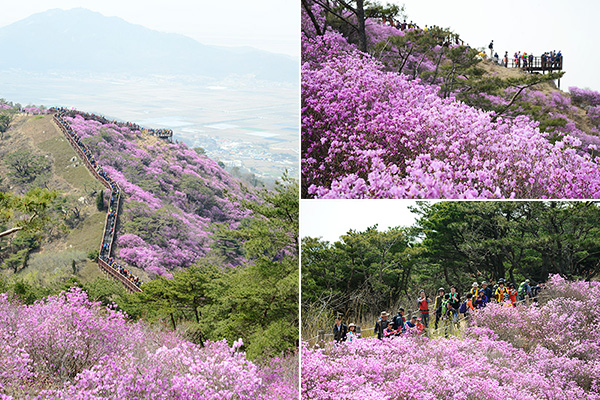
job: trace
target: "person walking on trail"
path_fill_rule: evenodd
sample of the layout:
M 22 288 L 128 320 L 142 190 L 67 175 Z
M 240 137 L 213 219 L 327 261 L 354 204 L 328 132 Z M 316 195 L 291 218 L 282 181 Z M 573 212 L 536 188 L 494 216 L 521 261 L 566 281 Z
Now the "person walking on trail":
M 396 316 L 395 315 L 393 319 L 394 325 L 394 329 L 398 330 L 399 331 L 403 330 L 405 322 L 404 311 L 404 307 L 403 309 L 402 307 L 398 309 L 398 312 Z
M 421 318 L 421 319 L 425 327 L 428 328 L 429 316 L 429 305 L 430 301 L 429 297 L 427 297 L 424 290 L 420 290 L 420 297 L 417 303 L 420 312 Z
M 379 319 L 375 325 L 374 332 L 374 334 L 377 334 L 378 339 L 382 339 L 384 336 L 384 331 L 387 327 L 388 323 L 388 318 L 389 314 L 385 311 L 382 311 Z
M 335 323 L 333 329 L 333 333 L 335 342 L 338 343 L 342 342 L 346 340 L 347 330 L 347 326 L 341 322 L 341 319 L 338 315 L 335 319 Z
M 504 60 L 504 65 L 506 69 L 508 65 L 508 53 L 509 52 L 505 51 Z
M 458 321 L 458 310 L 461 304 L 460 297 L 457 291 L 455 286 L 451 286 L 450 292 L 449 295 L 449 299 L 450 311 L 452 312 L 452 316 L 454 321 Z
M 518 291 L 519 301 L 523 301 L 527 299 L 532 297 L 531 292 L 530 281 L 531 280 L 527 279 L 526 280 L 522 282 L 519 286 Z
M 493 58 L 493 50 L 494 46 L 493 44 L 493 40 L 492 40 L 489 45 L 488 47 L 490 50 L 490 58 Z
M 452 308 L 450 304 L 450 293 L 445 293 L 444 298 L 441 303 L 441 317 L 442 325 L 444 328 L 446 338 L 447 336 L 448 338 L 449 330 L 449 323 L 451 316 L 452 312 L 451 311 Z
M 497 303 L 502 303 L 505 297 L 505 295 L 508 296 L 508 290 L 505 286 L 505 280 L 501 277 L 498 281 L 498 287 L 495 292 L 494 294 L 495 300 L 496 298 Z
M 355 342 L 358 338 L 358 334 L 356 332 L 356 326 L 354 323 L 350 323 L 348 326 L 348 332 L 346 336 L 346 343 L 351 343 Z
M 438 288 L 438 295 L 435 300 L 434 307 L 436 315 L 435 322 L 435 328 L 437 331 L 438 327 L 439 321 L 442 317 L 443 314 L 442 309 L 442 303 L 444 299 L 445 291 L 443 287 Z

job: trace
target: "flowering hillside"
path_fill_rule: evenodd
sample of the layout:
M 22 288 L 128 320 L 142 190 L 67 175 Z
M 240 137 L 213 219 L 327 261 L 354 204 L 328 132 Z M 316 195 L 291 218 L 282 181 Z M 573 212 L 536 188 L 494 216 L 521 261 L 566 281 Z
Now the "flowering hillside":
M 158 275 L 170 276 L 170 271 L 176 268 L 190 266 L 200 257 L 206 255 L 214 243 L 209 239 L 212 223 L 225 223 L 234 228 L 246 214 L 238 209 L 238 205 L 226 198 L 226 191 L 240 195 L 235 181 L 213 161 L 182 144 L 173 144 L 145 135 L 134 127 L 120 126 L 76 116 L 65 118 L 76 133 L 94 154 L 95 158 L 107 174 L 113 178 L 125 193 L 125 203 L 121 219 L 121 228 L 118 235 L 119 257 L 130 264 L 146 270 L 151 276 Z M 234 256 L 226 260 L 232 265 L 239 263 L 240 259 Z
M 75 288 L 29 306 L 13 301 L 5 294 L 0 295 L 0 398 L 7 400 L 24 398 L 53 399 L 286 399 L 297 397 L 296 372 L 297 360 L 293 357 L 271 360 L 269 367 L 260 367 L 247 360 L 244 353 L 239 351 L 241 340 L 229 347 L 225 341 L 209 342 L 204 348 L 186 341 L 173 334 L 154 331 L 142 322 L 134 324 L 128 322 L 126 315 L 111 308 L 102 308 L 99 303 L 91 302 L 84 291 Z
M 570 282 L 554 276 L 542 297 L 541 306 L 499 307 L 490 306 L 475 314 L 473 326 L 468 329 L 463 339 L 453 337 L 449 339 L 403 336 L 387 340 L 364 339 L 323 349 L 302 348 L 302 399 L 368 398 L 424 400 L 442 399 L 497 400 L 526 399 L 600 399 L 600 332 L 598 328 L 600 321 L 600 283 Z
M 503 78 L 478 66 L 481 59 L 476 50 L 464 45 L 457 35 L 445 29 L 395 28 L 381 23 L 381 17 L 365 17 L 363 30 L 355 20 L 360 13 L 344 2 L 333 2 L 346 11 L 339 15 L 324 2 L 315 0 L 303 2 L 302 67 L 302 197 L 331 198 L 596 198 L 600 196 L 599 164 L 594 157 L 599 140 L 597 127 L 585 126 L 596 117 L 596 109 L 583 116 L 572 105 L 568 95 L 546 93 L 539 89 L 551 87 L 551 81 L 562 76 L 561 72 L 538 75 L 515 72 L 514 76 Z M 368 13 L 379 15 L 382 11 L 373 6 Z

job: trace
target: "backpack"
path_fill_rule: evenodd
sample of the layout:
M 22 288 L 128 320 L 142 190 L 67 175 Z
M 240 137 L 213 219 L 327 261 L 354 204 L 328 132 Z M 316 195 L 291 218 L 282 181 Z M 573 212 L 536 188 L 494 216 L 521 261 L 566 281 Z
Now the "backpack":
M 399 315 L 396 315 L 393 320 L 395 328 L 396 326 L 397 328 L 395 329 L 401 329 L 404 325 L 403 317 Z
M 442 299 L 441 312 L 442 315 L 446 315 L 448 308 L 449 300 L 445 299 L 443 301 Z
M 467 301 L 464 301 L 460 306 L 458 312 L 463 314 L 467 312 Z
M 526 294 L 526 282 L 522 282 L 519 287 L 518 290 L 518 294 L 522 296 L 525 296 Z

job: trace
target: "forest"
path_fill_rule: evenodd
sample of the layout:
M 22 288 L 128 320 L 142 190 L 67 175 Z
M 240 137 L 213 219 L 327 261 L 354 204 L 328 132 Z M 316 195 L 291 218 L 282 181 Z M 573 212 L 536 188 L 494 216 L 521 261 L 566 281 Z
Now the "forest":
M 414 225 L 380 230 L 375 225 L 363 231 L 351 230 L 332 243 L 311 237 L 302 237 L 302 296 L 303 324 L 313 317 L 337 313 L 354 320 L 378 315 L 379 311 L 402 305 L 412 305 L 422 288 L 432 297 L 439 287 L 456 286 L 459 293 L 467 292 L 473 282 L 495 282 L 502 277 L 517 285 L 526 278 L 536 283 L 544 282 L 554 273 L 570 280 L 582 279 L 588 281 L 597 277 L 600 272 L 600 209 L 596 202 L 513 201 L 493 202 L 422 202 L 410 209 L 418 217 Z

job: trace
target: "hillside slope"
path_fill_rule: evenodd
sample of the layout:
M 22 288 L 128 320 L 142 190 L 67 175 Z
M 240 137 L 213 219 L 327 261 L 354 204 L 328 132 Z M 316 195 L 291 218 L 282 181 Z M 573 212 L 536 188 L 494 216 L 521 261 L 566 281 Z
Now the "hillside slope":
M 434 27 L 428 30 L 412 27 L 402 30 L 383 24 L 379 18 L 366 18 L 364 32 L 366 42 L 350 27 L 351 23 L 313 2 L 306 2 L 303 24 L 302 49 L 302 197 L 330 198 L 600 198 L 600 165 L 596 156 L 600 138 L 598 127 L 599 104 L 587 102 L 585 116 L 580 106 L 583 98 L 594 98 L 593 94 L 585 93 L 572 99 L 570 95 L 552 89 L 550 81 L 560 78 L 562 72 L 550 71 L 543 75 L 523 74 L 516 70 L 507 71 L 481 62 L 479 51 L 468 47 L 451 30 Z M 357 49 L 366 43 L 366 53 Z
M 77 262 L 78 278 L 85 281 L 101 276 L 95 264 L 87 259 L 87 254 L 98 249 L 101 240 L 105 214 L 97 210 L 95 203 L 95 195 L 103 188 L 88 172 L 79 159 L 76 153 L 52 121 L 52 117 L 48 115 L 29 116 L 25 114 L 16 114 L 10 129 L 0 141 L 0 174 L 3 178 L 0 182 L 0 190 L 21 193 L 34 186 L 43 186 L 58 190 L 65 201 L 62 221 L 56 220 L 47 227 L 46 236 L 49 240 L 43 242 L 40 250 L 32 255 L 28 267 L 23 270 L 23 275 L 35 270 L 41 280 L 70 274 L 73 259 Z M 41 181 L 27 182 L 19 182 L 11 175 L 14 171 L 7 161 L 11 154 L 20 154 L 22 158 L 31 155 L 42 156 L 49 161 L 51 173 Z M 54 260 L 53 267 L 45 265 L 48 257 Z M 69 226 L 64 225 L 65 220 Z
M 234 266 L 243 261 L 240 244 L 218 243 L 211 237 L 217 224 L 223 225 L 223 229 L 233 228 L 248 214 L 238 210 L 235 198 L 253 198 L 240 192 L 239 182 L 232 178 L 213 161 L 181 144 L 171 143 L 145 133 L 141 128 L 135 129 L 110 123 L 103 124 L 83 116 L 92 118 L 92 114 L 83 113 L 68 118 L 74 130 L 92 150 L 99 164 L 123 189 L 125 200 L 117 228 L 117 241 L 119 248 L 112 254 L 130 264 L 132 272 L 146 281 L 156 275 L 171 276 L 169 271 L 190 266 L 200 258 L 209 255 L 220 258 L 223 266 Z M 70 218 L 68 227 L 51 226 L 46 236 L 48 240 L 29 264 L 39 268 L 42 263 L 35 260 L 51 259 L 57 264 L 57 253 L 69 253 L 64 257 L 76 259 L 76 263 L 83 263 L 88 253 L 99 250 L 106 211 L 98 212 L 95 198 L 103 187 L 86 169 L 63 135 L 57 128 L 50 115 L 29 116 L 24 114 L 16 114 L 10 129 L 0 142 L 0 153 L 3 161 L 0 165 L 0 171 L 5 178 L 2 182 L 2 190 L 20 193 L 31 187 L 40 186 L 58 190 L 69 210 L 76 208 L 77 219 Z M 41 157 L 49 162 L 49 172 L 27 182 L 18 182 L 10 155 L 25 151 L 28 157 Z M 84 280 L 99 276 L 96 270 L 86 268 Z M 69 260 L 58 264 L 64 264 L 64 274 L 68 275 L 71 264 Z M 104 196 L 107 205 L 109 194 L 105 189 Z M 54 266 L 47 274 L 57 274 Z

